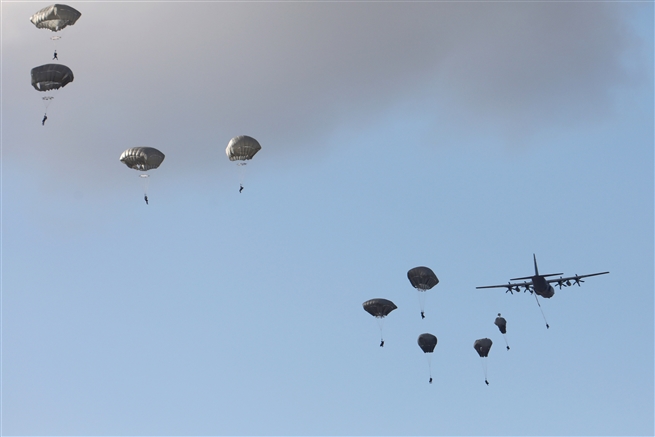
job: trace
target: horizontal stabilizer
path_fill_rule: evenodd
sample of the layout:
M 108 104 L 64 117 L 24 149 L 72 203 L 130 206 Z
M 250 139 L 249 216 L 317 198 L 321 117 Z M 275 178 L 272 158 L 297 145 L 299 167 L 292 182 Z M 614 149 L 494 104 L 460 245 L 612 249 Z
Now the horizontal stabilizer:
M 511 281 L 520 280 L 524 280 L 531 279 L 534 277 L 532 276 L 527 276 L 529 277 L 512 278 Z M 563 275 L 563 273 L 554 273 L 556 274 L 552 274 L 538 275 L 542 277 L 557 276 Z

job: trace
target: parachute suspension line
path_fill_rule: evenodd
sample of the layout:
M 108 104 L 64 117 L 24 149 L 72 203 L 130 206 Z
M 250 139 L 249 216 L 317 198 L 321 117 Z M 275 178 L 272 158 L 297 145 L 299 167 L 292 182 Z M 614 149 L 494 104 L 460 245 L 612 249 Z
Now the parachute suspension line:
M 61 39 L 61 36 L 51 36 L 50 39 L 51 39 L 53 43 L 52 45 L 55 53 L 57 52 L 58 41 Z M 58 58 L 54 59 L 52 60 L 58 60 Z
M 429 382 L 431 385 L 432 381 L 431 364 L 431 353 L 427 353 L 425 354 L 427 359 L 429 370 Z
M 487 377 L 487 364 L 486 357 L 482 357 L 481 360 L 482 360 L 481 363 L 483 370 L 486 385 L 490 385 L 489 384 Z
M 510 350 L 510 348 L 507 341 L 506 336 L 506 334 L 503 334 L 503 337 L 505 341 L 506 345 L 506 349 L 509 350 Z
M 48 108 L 54 98 L 53 96 L 44 96 L 46 97 L 42 97 L 42 99 L 44 103 L 45 110 L 45 114 L 43 115 L 47 115 Z
M 246 173 L 246 167 L 247 163 L 245 162 L 238 162 L 237 164 L 239 181 L 240 187 L 243 187 L 244 182 Z
M 149 175 L 147 174 L 140 174 L 139 176 L 142 181 L 143 191 L 144 191 L 144 195 L 147 196 L 148 192 L 149 184 Z
M 385 319 L 382 317 L 376 317 L 377 322 L 379 327 L 380 332 L 380 336 L 381 340 L 380 347 L 383 347 L 384 343 L 383 335 L 382 333 Z
M 425 312 L 424 310 L 425 308 L 426 290 L 417 290 L 417 296 L 419 304 L 422 319 L 425 318 Z
M 549 329 L 549 325 L 547 321 L 542 308 L 540 304 L 536 294 L 535 293 L 535 298 L 536 300 L 540 310 L 542 314 L 542 316 L 546 325 L 547 329 Z

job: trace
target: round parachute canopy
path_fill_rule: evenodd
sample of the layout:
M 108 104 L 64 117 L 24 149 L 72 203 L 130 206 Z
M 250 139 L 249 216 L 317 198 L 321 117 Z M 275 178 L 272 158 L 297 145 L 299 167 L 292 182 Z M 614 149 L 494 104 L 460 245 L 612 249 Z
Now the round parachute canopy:
M 407 275 L 410 282 L 412 286 L 420 291 L 424 291 L 430 289 L 439 283 L 438 279 L 434 272 L 428 267 L 416 267 L 408 271 Z
M 386 316 L 398 307 L 395 304 L 389 300 L 380 298 L 376 298 L 367 301 L 363 303 L 363 307 L 365 311 L 377 318 L 382 318 Z
M 67 5 L 59 4 L 54 4 L 40 10 L 33 15 L 29 20 L 38 28 L 47 29 L 56 32 L 70 25 L 74 25 L 76 21 L 80 18 L 81 13 L 75 9 Z
M 481 357 L 487 357 L 489 352 L 492 345 L 492 341 L 488 338 L 482 338 L 484 339 L 479 339 L 475 341 L 473 346 L 476 351 L 479 355 Z
M 65 86 L 74 80 L 73 72 L 67 66 L 60 64 L 46 64 L 41 66 L 35 67 L 31 70 L 31 84 L 37 91 L 41 91 L 43 92 L 58 89 Z
M 432 353 L 437 344 L 437 337 L 433 335 L 428 333 L 423 333 L 418 338 L 418 344 L 421 349 L 426 353 Z
M 243 135 L 242 136 L 238 136 L 231 139 L 226 149 L 226 153 L 230 161 L 243 160 L 251 160 L 257 152 L 261 149 L 261 145 L 254 138 Z
M 495 319 L 494 323 L 499 329 L 502 334 L 505 334 L 506 332 L 506 319 L 500 316 L 502 315 L 499 313 L 497 318 Z
M 125 150 L 120 157 L 120 161 L 127 165 L 130 168 L 141 171 L 145 171 L 158 168 L 163 161 L 165 156 L 162 152 L 154 148 L 148 147 L 135 147 Z

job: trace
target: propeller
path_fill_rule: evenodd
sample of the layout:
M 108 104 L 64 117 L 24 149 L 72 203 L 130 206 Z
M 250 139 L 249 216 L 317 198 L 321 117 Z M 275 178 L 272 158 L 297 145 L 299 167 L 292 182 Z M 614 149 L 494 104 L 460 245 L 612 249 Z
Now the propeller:
M 580 286 L 581 281 L 582 282 L 586 282 L 581 279 L 581 277 L 580 279 L 576 273 L 574 280 L 577 285 Z
M 509 292 L 512 294 L 513 294 L 513 286 L 510 281 L 509 283 L 508 281 L 508 285 L 507 288 L 506 293 Z
M 557 281 L 557 283 L 560 289 L 564 286 L 565 286 L 565 285 L 562 280 L 558 280 L 560 281 Z M 562 279 L 562 277 L 559 278 Z

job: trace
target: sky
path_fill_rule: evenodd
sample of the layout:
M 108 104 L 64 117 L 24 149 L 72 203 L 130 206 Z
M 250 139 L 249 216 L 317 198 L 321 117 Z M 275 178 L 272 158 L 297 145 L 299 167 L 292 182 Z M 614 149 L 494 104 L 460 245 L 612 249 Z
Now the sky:
M 1 1 L 1 45 L 1 434 L 17 435 L 654 435 L 654 2 L 71 2 L 83 15 L 55 41 L 28 21 L 31 15 L 49 3 Z M 475 288 L 533 274 L 533 253 L 542 273 L 584 274 L 610 271 L 537 302 L 530 294 Z M 52 61 L 53 50 L 75 75 L 74 81 L 54 93 L 44 126 L 42 94 L 30 86 L 30 69 Z M 167 155 L 160 168 L 150 171 L 147 206 L 139 174 L 118 161 L 125 148 L 151 146 Z M 237 134 L 255 137 L 263 148 L 245 167 L 244 179 L 223 151 Z M 416 266 L 430 266 L 441 282 L 426 294 L 425 320 L 406 272 Z M 383 297 L 398 305 L 380 328 L 361 303 Z M 430 366 L 416 339 L 425 331 L 439 338 Z M 484 336 L 493 340 L 485 374 L 472 342 Z M 509 350 L 493 322 L 498 312 L 506 318 Z

